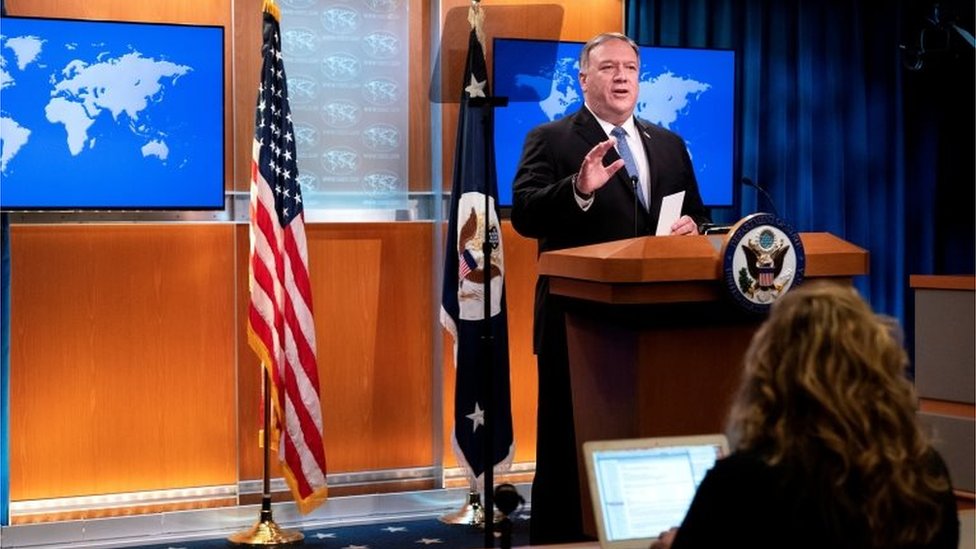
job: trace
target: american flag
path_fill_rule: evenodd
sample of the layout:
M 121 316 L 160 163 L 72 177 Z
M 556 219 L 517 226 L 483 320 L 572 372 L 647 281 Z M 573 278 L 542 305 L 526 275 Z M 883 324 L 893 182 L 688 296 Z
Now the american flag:
M 477 263 L 472 254 L 469 250 L 466 249 L 458 255 L 459 267 L 458 275 L 459 279 L 463 279 L 465 277 L 477 267 Z
M 270 0 L 264 0 L 263 63 L 256 109 L 250 199 L 250 305 L 248 315 L 248 340 L 270 376 L 274 417 L 272 429 L 286 480 L 302 513 L 309 513 L 327 497 L 326 470 L 311 288 L 309 281 L 306 238 L 301 190 L 299 185 L 292 120 L 287 98 L 287 87 L 282 59 L 278 7 Z

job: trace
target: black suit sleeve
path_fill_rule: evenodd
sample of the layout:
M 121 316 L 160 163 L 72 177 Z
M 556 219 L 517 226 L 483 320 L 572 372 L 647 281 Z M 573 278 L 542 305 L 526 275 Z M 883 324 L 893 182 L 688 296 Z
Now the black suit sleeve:
M 552 150 L 554 137 L 547 127 L 537 127 L 527 135 L 513 185 L 513 199 L 512 222 L 515 229 L 524 236 L 540 239 L 547 239 L 554 235 L 571 233 L 584 215 L 574 196 L 573 177 L 577 172 L 563 167 L 566 163 L 579 165 L 582 161 L 575 162 L 558 159 Z
M 682 210 L 682 214 L 690 216 L 700 228 L 703 224 L 711 222 L 708 210 L 704 207 L 691 159 L 688 153 L 686 145 L 682 142 L 684 149 L 682 152 L 684 169 L 683 170 L 686 175 L 685 194 Z

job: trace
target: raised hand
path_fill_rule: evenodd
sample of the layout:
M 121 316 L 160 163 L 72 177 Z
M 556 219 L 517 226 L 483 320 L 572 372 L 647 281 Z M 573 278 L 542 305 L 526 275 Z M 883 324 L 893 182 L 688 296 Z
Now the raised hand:
M 624 159 L 619 159 L 607 166 L 603 166 L 603 159 L 606 154 L 616 143 L 616 139 L 612 137 L 599 143 L 590 150 L 585 156 L 577 176 L 576 185 L 577 189 L 581 194 L 588 195 L 603 187 L 616 172 L 625 166 Z

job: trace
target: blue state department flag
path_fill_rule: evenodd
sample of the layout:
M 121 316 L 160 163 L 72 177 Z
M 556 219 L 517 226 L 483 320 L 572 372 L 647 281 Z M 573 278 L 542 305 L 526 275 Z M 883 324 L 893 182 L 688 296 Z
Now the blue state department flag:
M 514 452 L 511 412 L 507 319 L 504 278 L 504 257 L 498 211 L 492 132 L 493 114 L 490 107 L 469 100 L 490 96 L 483 48 L 473 29 L 470 35 L 458 124 L 449 227 L 446 246 L 441 318 L 442 325 L 453 335 L 456 372 L 454 411 L 453 445 L 458 458 L 476 483 L 482 484 L 485 465 L 485 435 L 484 420 L 489 400 L 493 402 L 491 420 L 494 437 L 492 452 L 495 470 L 505 470 L 510 466 Z M 485 311 L 485 277 L 489 279 L 490 310 L 491 352 L 486 352 L 482 342 Z M 491 244 L 490 259 L 486 261 L 484 255 L 486 193 L 490 200 L 488 237 Z M 492 371 L 493 399 L 484 393 L 485 367 Z

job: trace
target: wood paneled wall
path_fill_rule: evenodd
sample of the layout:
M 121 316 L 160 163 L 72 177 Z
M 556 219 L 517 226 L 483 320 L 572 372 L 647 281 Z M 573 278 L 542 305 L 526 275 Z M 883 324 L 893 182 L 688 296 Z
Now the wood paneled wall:
M 14 226 L 11 242 L 11 495 L 12 501 L 181 487 L 236 483 L 235 382 L 235 307 L 232 225 L 104 225 L 100 226 Z
M 225 484 L 261 478 L 261 455 L 257 443 L 260 368 L 246 341 L 244 315 L 247 305 L 247 226 L 230 224 L 131 224 L 14 225 L 12 232 L 11 493 L 12 501 Z M 445 333 L 443 362 L 431 355 L 438 311 L 433 281 L 440 268 L 432 231 L 445 229 L 430 222 L 309 225 L 308 233 L 329 471 L 333 473 L 457 463 L 450 448 L 454 378 L 450 337 Z M 131 2 L 127 0 L 7 0 L 9 14 L 225 25 L 227 112 L 227 189 L 247 191 L 253 106 L 260 63 L 261 0 Z M 534 461 L 536 378 L 531 336 L 536 243 L 521 237 L 504 223 L 516 449 L 516 462 Z M 622 26 L 622 0 L 548 1 L 485 0 L 488 35 L 552 37 L 552 19 L 524 17 L 528 10 L 561 12 L 558 37 L 575 41 Z M 431 181 L 430 78 L 410 81 L 410 189 L 450 189 L 450 180 Z M 445 0 L 441 13 L 432 14 L 428 0 L 410 0 L 412 57 L 410 74 L 429 75 L 438 46 L 429 42 L 432 16 L 446 22 L 456 10 L 467 10 L 468 0 Z M 456 120 L 456 105 L 443 106 L 443 173 L 450 178 Z M 443 387 L 434 388 L 434 367 L 442 367 Z M 443 426 L 443 448 L 435 448 L 434 431 Z M 443 399 L 443 417 L 434 417 L 436 398 Z

